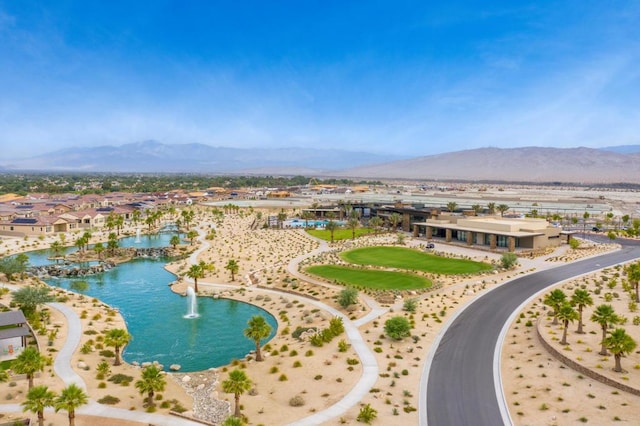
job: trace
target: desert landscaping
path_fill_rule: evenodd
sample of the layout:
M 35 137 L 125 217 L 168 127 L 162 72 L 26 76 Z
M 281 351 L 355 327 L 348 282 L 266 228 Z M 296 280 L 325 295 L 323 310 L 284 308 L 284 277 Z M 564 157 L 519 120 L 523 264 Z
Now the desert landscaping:
M 220 214 L 199 206 L 195 211 L 200 237 L 195 241 L 183 240 L 180 249 L 192 254 L 165 267 L 178 276 L 171 289 L 181 295 L 192 282 L 187 273 L 191 264 L 204 262 L 215 267 L 198 280 L 200 297 L 230 298 L 254 304 L 270 312 L 279 321 L 276 336 L 261 348 L 265 359 L 258 363 L 253 353 L 228 365 L 197 373 L 169 372 L 166 389 L 157 395 L 154 413 L 180 412 L 183 416 L 220 424 L 234 409 L 233 395 L 224 393 L 221 384 L 233 369 L 243 369 L 254 385 L 241 397 L 242 413 L 251 424 L 287 424 L 322 411 L 341 400 L 363 378 L 363 364 L 344 332 L 324 342 L 312 342 L 311 335 L 329 327 L 336 316 L 356 328 L 377 363 L 377 378 L 358 403 L 326 424 L 355 424 L 363 406 L 376 410 L 378 424 L 418 424 L 420 378 L 432 343 L 452 314 L 479 295 L 520 275 L 619 248 L 617 244 L 583 244 L 575 250 L 566 245 L 535 257 L 520 257 L 517 268 L 506 270 L 497 269 L 472 275 L 422 274 L 433 282 L 431 288 L 398 292 L 360 291 L 357 303 L 345 309 L 336 300 L 343 287 L 303 273 L 312 264 L 339 264 L 338 253 L 360 247 L 398 245 L 398 235 L 387 232 L 327 243 L 296 229 L 276 230 L 255 226 L 259 210 L 243 209 L 236 213 Z M 631 419 L 638 397 L 591 380 L 558 362 L 537 340 L 536 326 L 545 340 L 556 346 L 560 328 L 549 324 L 539 297 L 528 305 L 509 330 L 502 352 L 503 385 L 512 418 L 516 424 L 567 424 L 583 417 L 594 423 Z M 108 329 L 126 327 L 117 310 L 89 297 L 56 288 L 56 297 L 75 312 L 82 324 L 83 335 L 71 361 L 75 372 L 82 377 L 91 400 L 132 411 L 150 411 L 134 384 L 142 367 L 125 363 L 110 367 L 110 374 L 98 380 L 96 369 L 101 362 L 112 363 L 102 337 Z M 575 361 L 625 383 L 636 383 L 640 358 L 635 352 L 623 360 L 628 374 L 610 373 L 614 358 L 598 357 L 599 327 L 585 319 L 587 335 L 569 334 L 570 345 L 560 350 Z M 62 347 L 68 326 L 61 312 L 48 306 L 46 332 L 37 336 L 40 347 L 53 358 Z M 447 257 L 499 265 L 501 255 L 456 244 L 439 244 L 434 253 Z M 29 238 L 3 239 L 0 248 L 4 255 L 48 247 L 52 241 Z M 625 327 L 637 328 L 619 277 L 609 296 L 617 311 L 629 318 Z M 411 336 L 397 341 L 385 335 L 384 322 L 393 317 L 403 316 L 411 323 Z M 602 288 L 602 276 L 620 275 L 619 268 L 560 284 L 569 293 L 575 287 Z M 26 380 L 16 378 L 1 385 L 6 403 L 20 402 L 28 390 Z M 58 391 L 64 386 L 49 364 L 35 381 Z M 80 409 L 76 424 L 116 424 L 113 420 L 97 420 Z M 47 423 L 66 424 L 66 413 L 46 413 Z M 403 237 L 402 246 L 424 248 L 424 240 Z M 233 258 L 239 266 L 233 277 L 225 265 Z M 17 413 L 4 413 L 5 420 L 22 416 Z M 11 300 L 7 292 L 0 301 L 7 306 Z M 106 379 L 118 374 L 119 384 Z M 407 310 L 406 300 L 414 300 L 412 309 Z M 48 338 L 50 330 L 59 330 L 53 339 Z M 593 297 L 604 300 L 605 292 Z M 20 287 L 28 282 L 11 282 Z M 263 217 L 274 212 L 264 209 Z M 138 424 L 119 420 L 119 424 Z

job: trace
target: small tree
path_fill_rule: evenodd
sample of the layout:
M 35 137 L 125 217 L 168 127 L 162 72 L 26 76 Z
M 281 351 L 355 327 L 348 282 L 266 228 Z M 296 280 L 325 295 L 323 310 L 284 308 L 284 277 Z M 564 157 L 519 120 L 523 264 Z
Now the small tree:
M 190 241 L 190 245 L 194 245 L 193 244 L 194 239 L 198 236 L 198 232 L 194 230 L 191 230 L 187 232 L 186 236 Z
M 396 316 L 389 319 L 385 322 L 384 330 L 387 336 L 391 338 L 396 340 L 400 340 L 406 337 L 410 336 L 411 326 L 407 318 L 400 316 Z
M 0 273 L 4 273 L 9 281 L 13 280 L 14 275 L 21 275 L 25 272 L 28 265 L 28 257 L 25 253 L 21 253 L 17 255 L 12 257 L 7 257 L 0 259 Z
M 101 380 L 102 380 L 107 376 L 109 375 L 111 371 L 109 365 L 106 361 L 102 361 L 97 365 L 96 370 L 96 379 Z
M 516 254 L 512 252 L 506 252 L 501 255 L 501 266 L 505 269 L 510 269 L 518 263 L 518 258 Z
M 118 366 L 121 365 L 121 356 L 120 358 L 121 349 L 130 341 L 132 337 L 126 330 L 122 329 L 111 329 L 106 333 L 104 341 L 106 345 L 114 347 L 115 357 L 114 366 Z
M 627 334 L 623 328 L 616 328 L 604 341 L 605 346 L 613 353 L 615 360 L 615 366 L 614 371 L 618 372 L 622 372 L 621 361 L 622 356 L 631 352 L 636 348 L 637 344 L 633 338 Z
M 358 292 L 355 288 L 351 287 L 345 287 L 338 295 L 338 302 L 341 307 L 345 308 L 358 302 Z
M 180 237 L 177 235 L 173 235 L 170 239 L 170 245 L 175 249 L 177 245 L 181 244 L 180 243 Z
M 579 240 L 575 238 L 570 238 L 569 243 L 571 249 L 575 250 L 579 248 L 581 244 L 580 240 Z
M 371 424 L 371 422 L 377 418 L 377 410 L 376 410 L 369 404 L 365 404 L 367 405 L 362 406 L 358 414 L 357 419 L 358 422 L 363 422 L 367 424 Z
M 234 417 L 241 417 L 240 404 L 240 396 L 251 389 L 252 381 L 248 378 L 243 370 L 235 369 L 229 373 L 229 378 L 221 383 L 223 391 L 226 393 L 230 393 L 234 394 L 235 406 Z
M 326 224 L 324 229 L 330 232 L 330 240 L 332 244 L 334 241 L 334 234 L 335 230 L 339 228 L 339 224 L 333 220 L 329 220 Z
M 149 407 L 153 406 L 153 398 L 156 392 L 160 392 L 164 390 L 166 385 L 166 380 L 162 371 L 157 366 L 152 364 L 144 368 L 142 371 L 141 379 L 135 382 L 135 386 L 141 394 L 147 393 L 147 406 Z
M 21 309 L 27 318 L 32 318 L 35 314 L 39 305 L 51 302 L 55 299 L 50 295 L 50 289 L 48 286 L 40 285 L 30 285 L 21 288 L 12 293 L 12 301 L 19 305 Z
M 88 396 L 82 389 L 75 384 L 71 384 L 61 391 L 60 397 L 56 398 L 54 405 L 56 413 L 57 412 L 62 409 L 68 412 L 69 426 L 75 426 L 75 410 L 81 406 L 88 403 Z
M 496 208 L 496 210 L 500 212 L 502 218 L 504 215 L 510 208 L 508 205 L 504 204 L 499 204 Z
M 44 412 L 45 408 L 54 406 L 56 395 L 54 392 L 49 390 L 47 386 L 43 385 L 32 387 L 28 392 L 25 401 L 20 404 L 23 406 L 23 411 L 30 411 L 37 414 L 39 426 L 44 426 Z
M 260 315 L 253 315 L 247 323 L 248 327 L 244 331 L 244 335 L 249 339 L 253 340 L 255 344 L 256 354 L 256 361 L 263 361 L 261 350 L 261 340 L 266 338 L 270 335 L 272 328 L 266 321 L 264 317 Z
M 33 379 L 36 372 L 43 371 L 46 363 L 46 358 L 34 347 L 27 347 L 21 352 L 13 362 L 12 367 L 13 371 L 18 374 L 25 374 L 28 381 L 28 388 L 30 391 L 33 387 Z

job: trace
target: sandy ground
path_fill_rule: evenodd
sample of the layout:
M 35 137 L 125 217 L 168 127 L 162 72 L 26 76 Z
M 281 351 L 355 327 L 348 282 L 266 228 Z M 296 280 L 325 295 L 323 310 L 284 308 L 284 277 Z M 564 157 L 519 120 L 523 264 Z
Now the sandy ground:
M 280 320 L 277 336 L 263 349 L 267 360 L 259 363 L 250 359 L 203 373 L 210 380 L 225 380 L 230 368 L 243 367 L 255 385 L 253 390 L 241 397 L 243 412 L 252 424 L 284 424 L 321 410 L 337 401 L 349 391 L 360 377 L 362 369 L 353 350 L 339 353 L 338 344 L 344 335 L 321 347 L 312 346 L 308 341 L 292 338 L 291 333 L 298 327 L 327 328 L 331 315 L 316 306 L 307 296 L 311 296 L 337 309 L 334 298 L 338 290 L 333 286 L 321 287 L 292 277 L 285 267 L 293 258 L 318 248 L 319 243 L 296 230 L 279 230 L 251 229 L 255 215 L 247 213 L 225 215 L 224 220 L 212 215 L 208 209 L 200 209 L 195 223 L 214 223 L 216 236 L 197 259 L 215 264 L 215 270 L 199 281 L 202 295 L 214 295 L 246 301 L 265 308 Z M 421 371 L 432 341 L 451 314 L 485 290 L 523 273 L 611 249 L 613 246 L 584 248 L 575 252 L 565 246 L 546 256 L 553 261 L 538 259 L 522 259 L 520 268 L 513 271 L 454 278 L 437 277 L 436 282 L 442 288 L 429 292 L 403 295 L 419 298 L 419 307 L 414 315 L 401 311 L 402 300 L 396 300 L 390 312 L 360 327 L 360 331 L 375 352 L 380 371 L 379 380 L 360 404 L 369 404 L 378 411 L 378 424 L 417 424 L 418 391 Z M 560 419 L 566 406 L 575 414 L 583 411 L 575 390 L 591 381 L 559 366 L 541 347 L 537 348 L 531 327 L 515 324 L 516 329 L 508 334 L 518 343 L 506 342 L 503 352 L 504 383 L 513 417 L 517 424 L 554 424 L 553 416 Z M 124 326 L 120 315 L 101 303 L 86 297 L 69 294 L 68 304 L 85 317 L 82 328 L 97 330 L 97 335 L 83 335 L 81 346 L 91 338 L 94 350 L 86 354 L 76 353 L 73 360 L 74 369 L 86 380 L 91 397 L 97 400 L 106 395 L 117 396 L 121 401 L 115 406 L 135 410 L 145 410 L 143 399 L 132 384 L 140 375 L 140 368 L 126 364 L 112 368 L 112 373 L 128 374 L 135 379 L 126 387 L 103 381 L 107 386 L 101 389 L 95 377 L 95 367 L 103 358 L 96 347 L 99 334 L 110 328 Z M 589 388 L 599 389 L 595 399 L 585 395 L 595 412 L 583 415 L 596 424 L 612 421 L 614 414 L 627 419 L 634 418 L 616 408 L 626 402 L 630 408 L 640 406 L 635 398 L 621 393 L 614 396 L 611 389 L 593 382 Z M 181 384 L 182 374 L 169 374 L 168 386 L 158 404 L 158 412 L 167 412 L 168 408 L 159 408 L 161 401 L 177 401 L 192 413 L 197 405 Z M 395 315 L 406 315 L 415 325 L 410 338 L 398 343 L 383 336 L 383 321 Z M 438 244 L 438 250 L 449 255 L 494 262 L 498 255 L 461 246 Z M 62 343 L 66 325 L 61 315 L 52 309 L 48 329 L 59 328 L 58 336 L 49 347 L 45 336 L 38 336 L 43 348 L 53 356 Z M 34 239 L 3 240 L 0 249 L 13 252 L 49 247 L 50 241 Z M 0 393 L 7 402 L 21 402 L 26 391 L 26 380 L 16 380 L 8 384 L 0 384 Z M 354 246 L 393 242 L 395 236 L 367 236 L 354 242 L 336 243 L 332 248 L 337 250 Z M 179 276 L 173 290 L 183 293 L 187 280 L 181 277 L 189 267 L 185 260 L 166 266 Z M 58 391 L 64 386 L 48 367 L 35 383 L 46 384 Z M 329 424 L 355 424 L 360 406 L 355 406 Z M 361 297 L 360 305 L 346 313 L 353 319 L 361 318 L 370 311 Z M 230 258 L 238 261 L 240 268 L 234 282 L 224 266 Z M 66 425 L 66 413 L 55 415 L 47 413 L 47 422 Z M 254 284 L 295 293 L 270 294 L 248 284 L 253 280 Z M 222 393 L 219 384 L 211 396 L 232 402 L 232 395 Z M 588 334 L 579 337 L 586 343 L 580 344 L 571 335 L 572 346 L 591 345 Z M 538 377 L 538 364 L 546 364 L 548 378 Z M 570 406 L 558 403 L 555 392 L 562 392 Z M 619 401 L 601 403 L 609 409 L 597 408 L 602 398 L 608 397 Z M 640 362 L 626 359 L 622 362 L 631 370 Z M 557 424 L 573 423 L 578 415 L 568 416 Z M 292 408 L 290 400 L 299 396 L 303 404 Z M 100 423 L 78 417 L 77 425 Z M 603 371 L 614 362 L 612 358 L 607 361 L 595 360 L 603 364 Z M 324 261 L 332 255 L 318 255 L 313 261 Z M 554 397 L 542 400 L 542 396 L 552 392 Z M 543 402 L 549 407 L 543 412 L 539 408 Z M 408 245 L 421 243 L 407 238 Z M 3 296 L 2 303 L 8 303 L 10 296 Z M 108 424 L 128 424 L 106 420 Z M 226 289 L 215 284 L 234 286 Z M 510 395 L 520 396 L 516 402 Z M 78 367 L 86 364 L 88 371 Z

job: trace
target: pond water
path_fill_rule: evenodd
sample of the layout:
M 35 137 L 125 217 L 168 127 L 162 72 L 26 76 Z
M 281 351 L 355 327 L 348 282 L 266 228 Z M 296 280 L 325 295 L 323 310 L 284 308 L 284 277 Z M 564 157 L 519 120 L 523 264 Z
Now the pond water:
M 167 284 L 175 280 L 175 276 L 163 269 L 167 259 L 154 259 L 144 258 L 124 263 L 104 273 L 72 279 L 64 278 L 52 278 L 47 280 L 48 284 L 72 290 L 100 300 L 119 309 L 133 338 L 123 353 L 123 359 L 129 362 L 159 361 L 168 371 L 170 364 L 179 364 L 183 372 L 197 371 L 228 364 L 231 360 L 244 357 L 254 346 L 253 342 L 244 337 L 243 331 L 249 318 L 253 315 L 263 315 L 272 327 L 272 333 L 264 342 L 272 338 L 276 331 L 277 321 L 266 311 L 254 305 L 225 299 L 197 298 L 199 316 L 195 318 L 184 318 L 188 309 L 188 299 L 172 292 Z M 121 246 L 154 247 L 168 246 L 172 233 L 162 233 L 155 236 L 140 236 L 141 243 L 135 243 L 136 237 L 128 237 L 121 240 Z M 33 252 L 29 253 L 31 265 L 52 263 L 46 259 L 49 253 Z

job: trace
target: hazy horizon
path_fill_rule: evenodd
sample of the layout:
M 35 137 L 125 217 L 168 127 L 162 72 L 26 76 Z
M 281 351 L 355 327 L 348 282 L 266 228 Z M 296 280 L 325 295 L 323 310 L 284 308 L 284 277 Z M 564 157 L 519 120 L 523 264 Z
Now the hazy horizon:
M 242 4 L 159 1 L 151 3 L 83 2 L 0 2 L 0 142 L 5 160 L 76 146 L 120 145 L 150 140 L 168 144 L 191 143 L 240 148 L 271 148 L 292 147 L 334 149 L 417 156 L 484 147 L 542 146 L 595 148 L 640 143 L 636 130 L 640 115 L 635 105 L 640 89 L 640 2 L 608 2 L 545 1 L 520 4 L 499 1 L 426 4 L 410 2 L 322 3 L 283 2 Z

